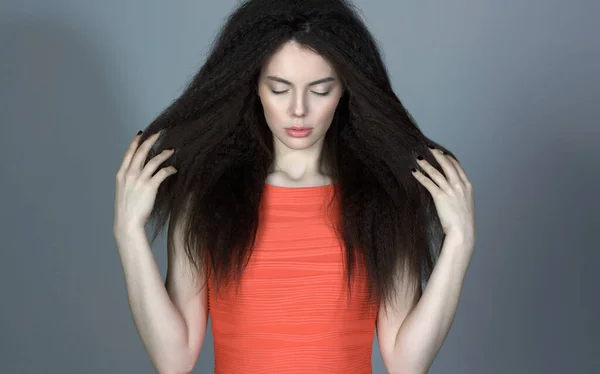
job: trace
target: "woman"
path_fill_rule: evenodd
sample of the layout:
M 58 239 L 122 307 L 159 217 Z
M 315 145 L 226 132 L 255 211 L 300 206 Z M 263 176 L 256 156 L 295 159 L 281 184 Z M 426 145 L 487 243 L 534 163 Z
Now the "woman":
M 386 369 L 392 373 L 427 373 L 449 330 L 475 242 L 472 187 L 455 156 L 423 135 L 394 93 L 375 41 L 349 2 L 339 0 L 252 0 L 244 2 L 228 19 L 202 68 L 181 96 L 132 141 L 117 174 L 114 233 L 122 261 L 134 323 L 158 373 L 187 373 L 193 369 L 201 348 L 210 313 L 215 345 L 215 373 L 371 373 L 371 348 L 375 329 Z M 164 285 L 143 228 L 149 219 L 154 222 L 153 241 L 168 221 L 168 271 Z

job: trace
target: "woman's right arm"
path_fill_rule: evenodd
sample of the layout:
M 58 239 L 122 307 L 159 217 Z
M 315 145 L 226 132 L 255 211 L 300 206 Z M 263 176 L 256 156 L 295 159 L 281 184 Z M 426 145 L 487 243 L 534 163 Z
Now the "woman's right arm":
M 117 241 L 124 272 L 129 304 L 135 326 L 155 368 L 161 374 L 190 373 L 197 360 L 205 335 L 208 314 L 206 286 L 198 292 L 198 277 L 193 275 L 192 269 L 178 245 L 169 248 L 169 255 L 167 277 L 164 283 L 143 229 L 121 236 Z
M 114 233 L 124 273 L 129 304 L 135 326 L 155 368 L 161 374 L 190 373 L 197 360 L 205 335 L 208 312 L 206 286 L 199 289 L 199 285 L 204 285 L 203 276 L 196 274 L 183 251 L 183 237 L 179 228 L 168 227 L 173 231 L 173 241 L 168 246 L 168 270 L 165 284 L 163 281 L 144 230 L 145 222 L 152 208 L 156 191 L 161 181 L 176 171 L 168 168 L 152 176 L 158 165 L 171 155 L 167 152 L 159 155 L 142 169 L 143 159 L 158 136 L 152 136 L 137 149 L 137 137 L 128 150 L 117 178 Z

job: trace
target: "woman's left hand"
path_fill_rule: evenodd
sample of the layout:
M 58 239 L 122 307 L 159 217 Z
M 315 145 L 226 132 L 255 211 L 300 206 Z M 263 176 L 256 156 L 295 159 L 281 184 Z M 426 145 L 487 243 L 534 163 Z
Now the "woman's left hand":
M 437 149 L 429 149 L 440 165 L 446 177 L 424 159 L 418 159 L 417 163 L 427 175 L 413 168 L 413 175 L 432 195 L 443 230 L 446 235 L 446 240 L 456 240 L 466 247 L 470 254 L 475 244 L 475 228 L 474 205 L 473 188 L 463 169 L 457 160 Z

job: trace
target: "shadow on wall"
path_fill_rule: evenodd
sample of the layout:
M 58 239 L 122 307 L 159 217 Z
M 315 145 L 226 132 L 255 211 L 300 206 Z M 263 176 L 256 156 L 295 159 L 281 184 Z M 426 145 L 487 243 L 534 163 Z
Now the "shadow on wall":
M 0 292 L 6 302 L 2 307 L 2 336 L 1 359 L 3 371 L 13 373 L 67 373 L 148 372 L 152 370 L 129 314 L 122 272 L 112 233 L 115 175 L 126 147 L 138 128 L 127 122 L 127 102 L 120 82 L 114 78 L 117 67 L 108 62 L 106 52 L 66 25 L 3 14 L 0 23 L 0 53 L 2 60 L 0 93 L 2 133 L 0 137 L 1 179 L 0 223 L 3 248 L 0 252 Z

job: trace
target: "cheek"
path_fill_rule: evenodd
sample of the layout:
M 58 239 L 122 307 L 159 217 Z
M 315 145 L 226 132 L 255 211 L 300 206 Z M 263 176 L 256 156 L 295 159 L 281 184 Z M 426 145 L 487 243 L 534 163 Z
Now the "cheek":
M 322 105 L 319 109 L 319 118 L 320 122 L 329 122 L 333 117 L 339 101 L 339 99 L 335 100 L 330 100 L 332 101 L 322 103 Z
M 268 100 L 270 99 L 263 100 L 261 99 L 262 104 L 265 115 L 266 121 L 281 121 L 282 117 L 285 112 L 281 107 L 281 103 L 278 103 L 274 100 Z

